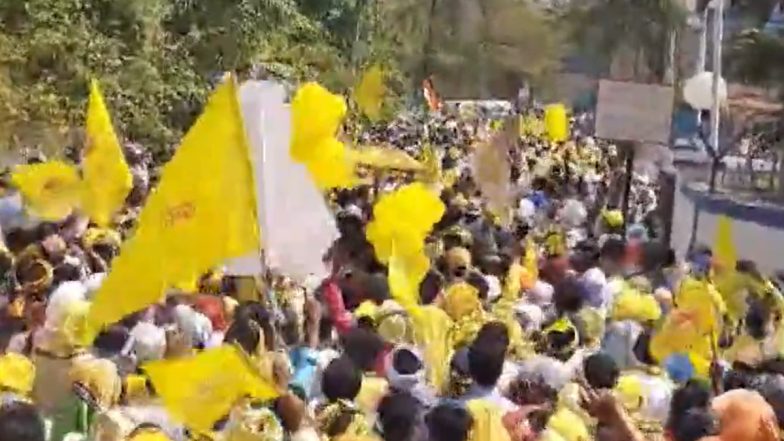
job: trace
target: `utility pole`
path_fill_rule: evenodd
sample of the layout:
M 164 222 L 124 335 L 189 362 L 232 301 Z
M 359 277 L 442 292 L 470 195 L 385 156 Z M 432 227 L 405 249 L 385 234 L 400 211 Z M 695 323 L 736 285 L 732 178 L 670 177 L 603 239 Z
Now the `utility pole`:
M 713 106 L 711 112 L 711 123 L 710 142 L 713 149 L 713 159 L 710 176 L 710 192 L 715 192 L 716 176 L 720 158 L 719 134 L 720 124 L 720 116 L 721 106 L 719 92 L 722 73 L 722 50 L 724 19 L 724 0 L 714 0 L 712 4 L 714 12 L 713 35 L 713 82 L 712 86 Z

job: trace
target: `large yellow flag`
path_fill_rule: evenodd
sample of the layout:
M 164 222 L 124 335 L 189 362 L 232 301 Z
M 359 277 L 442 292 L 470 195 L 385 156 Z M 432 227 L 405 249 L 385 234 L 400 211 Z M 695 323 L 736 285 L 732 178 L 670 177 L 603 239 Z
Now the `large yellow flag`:
M 77 170 L 72 166 L 63 162 L 54 160 L 42 163 L 16 166 L 10 180 L 19 191 L 30 212 L 44 220 L 53 221 L 59 221 L 70 215 L 80 202 L 80 180 Z
M 137 232 L 124 246 L 120 255 L 113 263 L 112 269 L 95 298 L 89 317 L 92 332 L 98 333 L 103 326 L 112 323 L 159 300 L 166 288 L 189 281 L 230 258 L 242 256 L 257 249 L 259 245 L 254 188 L 243 125 L 237 101 L 235 82 L 230 78 L 214 92 L 203 113 L 185 137 L 174 157 L 163 169 L 160 183 L 141 212 Z
M 86 121 L 87 147 L 83 162 L 83 210 L 98 226 L 107 226 L 111 222 L 113 214 L 121 208 L 132 186 L 132 177 L 116 135 L 113 126 L 97 81 L 93 80 L 90 87 L 90 93 Z
M 280 394 L 275 387 L 262 379 L 239 349 L 228 345 L 205 351 L 192 357 L 151 362 L 142 366 L 171 416 L 185 425 L 202 433 L 210 432 L 215 422 L 228 414 L 232 406 L 245 396 L 261 400 L 271 400 Z

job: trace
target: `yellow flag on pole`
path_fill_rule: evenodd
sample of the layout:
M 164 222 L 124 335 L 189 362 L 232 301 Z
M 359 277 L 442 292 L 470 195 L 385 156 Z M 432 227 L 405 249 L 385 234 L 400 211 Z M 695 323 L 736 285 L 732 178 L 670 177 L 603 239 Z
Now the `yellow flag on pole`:
M 116 135 L 97 80 L 91 80 L 90 93 L 86 121 L 87 147 L 83 162 L 83 202 L 82 209 L 98 225 L 104 227 L 110 224 L 114 213 L 121 208 L 132 186 L 132 177 Z
M 259 245 L 254 187 L 243 125 L 237 100 L 235 83 L 230 77 L 214 92 L 202 114 L 183 140 L 174 157 L 163 169 L 160 183 L 140 214 L 137 232 L 125 245 L 95 298 L 90 314 L 91 331 L 97 333 L 104 326 L 112 323 L 159 300 L 166 288 L 187 282 L 229 259 L 245 255 L 257 249 Z
M 737 260 L 737 253 L 734 242 L 732 230 L 732 220 L 725 215 L 719 216 L 716 235 L 713 248 L 713 254 L 715 262 L 718 263 L 723 270 L 734 271 Z
M 384 74 L 380 66 L 374 65 L 367 70 L 354 90 L 353 97 L 362 112 L 372 121 L 380 120 L 384 97 L 386 90 L 384 82 Z
M 388 281 L 391 295 L 396 301 L 407 310 L 409 310 L 419 304 L 419 285 L 426 275 L 430 265 L 429 260 L 423 250 L 410 252 L 407 254 L 398 254 L 394 244 L 392 254 L 389 259 L 388 274 Z
M 205 351 L 192 357 L 151 362 L 142 366 L 171 416 L 188 427 L 203 433 L 211 431 L 214 423 L 228 414 L 231 408 L 239 400 L 245 397 L 250 397 L 262 400 L 270 400 L 280 395 L 274 386 L 263 380 L 250 364 L 246 356 L 233 346 L 225 346 Z
M 16 166 L 11 177 L 12 183 L 19 191 L 30 212 L 44 220 L 51 221 L 59 221 L 70 215 L 80 202 L 80 180 L 77 170 L 71 165 L 64 162 L 54 160 L 42 163 Z

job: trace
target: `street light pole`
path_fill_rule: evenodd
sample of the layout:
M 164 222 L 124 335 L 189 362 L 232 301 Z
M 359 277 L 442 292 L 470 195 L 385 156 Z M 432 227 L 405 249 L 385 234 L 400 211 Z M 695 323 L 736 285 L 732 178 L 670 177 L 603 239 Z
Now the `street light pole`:
M 714 12 L 713 37 L 713 81 L 712 88 L 713 104 L 711 112 L 711 124 L 710 141 L 713 152 L 713 160 L 710 177 L 710 191 L 715 192 L 716 176 L 720 158 L 719 150 L 720 108 L 721 106 L 719 92 L 722 73 L 722 48 L 724 20 L 724 0 L 714 0 L 712 4 Z
M 707 41 L 709 10 L 707 7 L 702 13 L 701 11 L 699 22 L 700 28 L 697 64 L 695 73 L 701 73 L 705 71 L 707 52 Z

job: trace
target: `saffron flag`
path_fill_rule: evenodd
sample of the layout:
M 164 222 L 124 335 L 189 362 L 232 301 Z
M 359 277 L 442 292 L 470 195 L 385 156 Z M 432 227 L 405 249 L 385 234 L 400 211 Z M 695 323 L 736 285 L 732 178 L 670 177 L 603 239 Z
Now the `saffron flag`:
M 359 83 L 354 90 L 353 97 L 362 112 L 372 121 L 380 120 L 384 97 L 386 91 L 384 80 L 384 74 L 380 66 L 376 65 L 368 69 L 363 75 Z
M 87 146 L 83 162 L 83 182 L 82 209 L 99 226 L 104 227 L 110 224 L 114 213 L 122 207 L 127 196 L 133 185 L 132 177 L 116 135 L 113 126 L 97 81 L 93 79 L 91 83 L 86 122 Z
M 228 414 L 237 401 L 245 397 L 250 397 L 262 400 L 270 400 L 280 395 L 274 386 L 264 381 L 243 353 L 234 346 L 226 345 L 202 352 L 192 357 L 155 361 L 141 366 L 149 377 L 167 410 L 174 418 L 188 427 L 203 433 L 210 432 L 217 421 Z
M 230 78 L 214 92 L 202 114 L 187 134 L 172 160 L 164 167 L 160 183 L 141 212 L 136 233 L 125 245 L 113 263 L 112 270 L 96 295 L 89 316 L 91 331 L 97 334 L 102 327 L 158 301 L 166 288 L 190 281 L 229 259 L 250 253 L 259 247 L 255 194 L 244 130 L 237 100 L 235 82 Z
M 428 78 L 423 81 L 423 92 L 425 100 L 428 106 L 431 111 L 440 111 L 443 104 L 438 93 L 435 88 L 432 78 Z
M 41 219 L 49 221 L 59 221 L 70 215 L 75 208 L 79 206 L 80 200 L 80 180 L 77 170 L 71 165 L 64 162 L 54 160 L 42 163 L 16 166 L 10 180 L 19 191 L 30 212 Z

